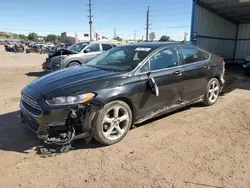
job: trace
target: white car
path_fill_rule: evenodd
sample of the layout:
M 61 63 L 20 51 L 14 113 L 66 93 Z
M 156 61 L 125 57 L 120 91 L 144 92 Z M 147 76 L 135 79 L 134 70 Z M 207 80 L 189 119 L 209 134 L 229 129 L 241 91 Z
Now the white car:
M 42 46 L 46 47 L 52 47 L 56 46 L 52 43 L 47 43 Z

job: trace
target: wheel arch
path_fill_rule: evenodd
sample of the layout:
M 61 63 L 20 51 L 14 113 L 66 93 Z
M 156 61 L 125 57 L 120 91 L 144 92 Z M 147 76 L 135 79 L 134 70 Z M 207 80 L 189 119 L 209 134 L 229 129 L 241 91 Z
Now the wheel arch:
M 132 125 L 135 121 L 136 117 L 136 111 L 135 107 L 130 99 L 126 97 L 122 96 L 119 96 L 112 98 L 105 103 L 105 105 L 111 102 L 116 101 L 120 101 L 124 102 L 130 107 L 132 114 Z
M 81 66 L 82 63 L 78 60 L 70 60 L 67 64 L 66 68 L 67 67 L 68 67 L 70 63 L 76 62 L 80 64 Z

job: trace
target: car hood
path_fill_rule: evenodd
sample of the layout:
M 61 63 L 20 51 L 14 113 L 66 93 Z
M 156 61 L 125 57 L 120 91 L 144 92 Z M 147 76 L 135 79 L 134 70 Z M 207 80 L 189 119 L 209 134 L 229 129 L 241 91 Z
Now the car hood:
M 88 91 L 89 87 L 94 88 L 97 90 L 99 89 L 95 87 L 100 87 L 100 86 L 104 87 L 105 83 L 107 83 L 107 77 L 111 77 L 118 74 L 122 74 L 121 73 L 103 70 L 98 68 L 85 66 L 80 67 L 68 68 L 62 70 L 51 73 L 50 73 L 35 80 L 31 82 L 28 86 L 36 90 L 41 93 L 46 97 L 58 95 L 58 94 L 63 95 L 70 95 L 82 90 Z
M 60 49 L 56 50 L 58 51 L 48 53 L 49 58 L 50 57 L 53 57 L 63 55 L 67 55 L 78 54 L 78 52 L 73 51 L 66 49 L 62 49 L 64 48 Z

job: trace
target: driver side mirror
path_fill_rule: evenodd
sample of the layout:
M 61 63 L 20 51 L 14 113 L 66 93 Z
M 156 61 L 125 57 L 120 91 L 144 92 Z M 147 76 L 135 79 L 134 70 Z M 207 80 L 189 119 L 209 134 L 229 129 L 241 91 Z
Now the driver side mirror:
M 153 77 L 149 77 L 149 85 L 151 89 L 153 94 L 157 97 L 159 96 L 159 89 Z M 149 73 L 146 75 L 148 76 L 151 74 Z
M 86 49 L 85 48 L 84 53 L 86 53 L 90 52 L 90 49 Z

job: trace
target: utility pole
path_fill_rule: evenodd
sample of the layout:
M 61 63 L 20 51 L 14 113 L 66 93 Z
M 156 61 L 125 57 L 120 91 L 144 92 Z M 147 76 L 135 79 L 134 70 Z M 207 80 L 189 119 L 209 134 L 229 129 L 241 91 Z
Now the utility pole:
M 146 17 L 146 42 L 148 42 L 149 26 L 150 24 L 149 23 L 149 5 L 148 7 Z
M 116 28 L 114 28 L 114 39 L 116 39 Z
M 136 32 L 138 31 L 134 30 L 134 42 L 136 42 Z
M 94 40 L 92 38 L 92 22 L 93 24 L 92 19 L 93 15 L 92 14 L 92 10 L 91 6 L 92 6 L 91 0 L 89 0 L 89 5 L 88 3 L 89 8 L 88 13 L 89 11 L 89 17 L 88 15 L 89 19 L 90 33 L 90 41 Z
M 184 35 L 184 42 L 188 41 L 186 39 L 186 38 L 188 34 L 185 30 Z

